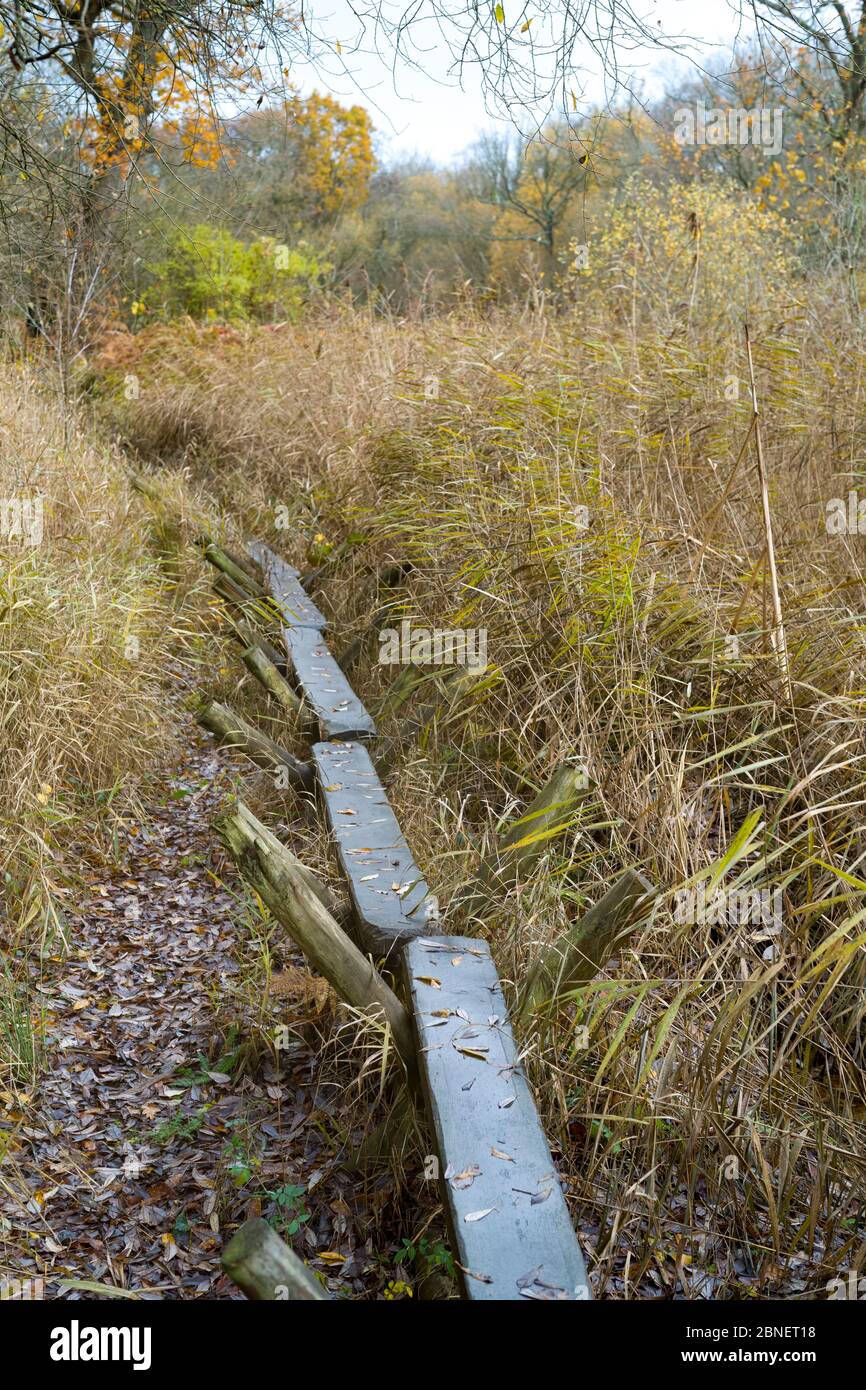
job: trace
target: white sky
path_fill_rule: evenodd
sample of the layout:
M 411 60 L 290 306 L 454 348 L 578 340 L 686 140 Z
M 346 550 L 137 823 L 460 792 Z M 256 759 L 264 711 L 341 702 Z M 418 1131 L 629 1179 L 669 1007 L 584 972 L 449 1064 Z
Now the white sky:
M 303 92 L 327 91 L 345 103 L 367 105 L 377 132 L 379 153 L 387 159 L 416 153 L 446 163 L 474 140 L 482 130 L 501 124 L 502 118 L 486 109 L 477 71 L 465 72 L 461 89 L 458 77 L 449 73 L 449 56 L 445 44 L 431 31 L 420 27 L 424 72 L 404 62 L 391 71 L 390 59 L 377 56 L 372 36 L 360 37 L 360 25 L 350 9 L 351 0 L 307 0 L 306 12 L 318 33 L 327 37 L 333 49 L 323 62 L 292 67 L 292 76 Z M 647 24 L 669 38 L 691 36 L 681 51 L 699 61 L 728 46 L 737 35 L 749 33 L 748 22 L 740 22 L 731 0 L 632 0 L 633 8 Z M 648 97 L 662 92 L 666 75 L 689 61 L 648 46 L 618 54 L 618 59 Z M 590 104 L 604 100 L 605 90 L 598 62 L 587 48 L 583 98 Z M 532 14 L 532 0 L 502 0 L 508 24 L 517 13 Z M 339 40 L 341 53 L 333 46 Z M 379 47 L 388 48 L 384 38 Z

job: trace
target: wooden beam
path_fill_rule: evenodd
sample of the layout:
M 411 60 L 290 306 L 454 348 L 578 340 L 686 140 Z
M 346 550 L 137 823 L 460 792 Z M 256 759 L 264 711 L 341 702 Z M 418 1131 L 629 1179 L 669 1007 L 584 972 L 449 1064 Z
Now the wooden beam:
M 262 543 L 253 540 L 248 547 L 249 554 L 261 567 L 268 588 L 283 621 L 283 636 L 290 668 L 298 685 L 319 722 L 321 735 L 326 738 L 340 739 L 369 737 L 375 734 L 375 726 L 326 645 L 322 634 L 327 622 L 303 590 L 297 571 Z
M 451 1235 L 451 1246 L 466 1298 L 473 1300 L 585 1300 L 591 1297 L 583 1258 L 509 1024 L 501 986 L 486 943 L 477 938 L 423 937 L 409 942 L 404 951 L 404 969 L 418 1040 L 421 1079 L 440 1165 L 440 1183 Z
M 251 541 L 247 547 L 248 553 L 261 569 L 266 587 L 279 611 L 284 625 L 291 627 L 309 627 L 322 632 L 327 626 L 327 621 L 303 589 L 298 572 L 267 546 L 257 541 Z
M 243 1224 L 223 1250 L 221 1261 L 223 1269 L 248 1298 L 257 1301 L 326 1301 L 329 1297 L 319 1281 L 307 1267 L 261 1218 L 252 1218 Z
M 323 738 L 342 740 L 372 737 L 376 731 L 373 720 L 353 691 L 326 645 L 321 633 L 308 627 L 288 627 L 283 633 L 289 664 L 297 683 L 318 720 Z
M 398 824 L 365 746 L 358 743 L 323 742 L 313 745 L 312 757 L 329 825 L 334 834 L 341 864 L 346 877 L 355 913 L 357 938 L 365 951 L 378 958 L 393 962 L 404 942 L 431 930 L 424 908 L 432 903 L 430 892 Z

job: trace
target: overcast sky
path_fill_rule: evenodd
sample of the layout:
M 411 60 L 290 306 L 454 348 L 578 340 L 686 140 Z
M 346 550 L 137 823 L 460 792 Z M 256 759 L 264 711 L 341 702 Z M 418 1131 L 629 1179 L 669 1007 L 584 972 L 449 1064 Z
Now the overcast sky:
M 501 123 L 495 111 L 486 109 L 478 71 L 465 71 L 461 87 L 458 75 L 448 70 L 452 63 L 445 44 L 431 29 L 417 29 L 423 70 L 402 61 L 392 71 L 389 56 L 378 57 L 373 33 L 363 34 L 348 0 L 308 0 L 306 10 L 319 34 L 326 37 L 332 52 L 314 65 L 293 66 L 292 75 L 303 91 L 328 91 L 345 103 L 361 103 L 369 108 L 377 132 L 380 152 L 384 158 L 416 153 L 445 163 L 471 143 L 482 130 Z M 689 56 L 699 62 L 749 30 L 726 0 L 631 0 L 635 13 L 668 44 L 685 35 L 678 47 L 683 57 L 645 45 L 617 55 L 639 90 L 649 97 L 663 91 L 666 75 L 687 64 Z M 584 102 L 595 103 L 604 100 L 605 86 L 599 62 L 586 47 L 582 73 L 575 81 Z M 503 0 L 506 22 L 516 13 L 532 14 L 531 0 Z M 384 51 L 391 46 L 383 38 L 379 45 Z M 532 123 L 527 113 L 522 119 L 524 126 Z

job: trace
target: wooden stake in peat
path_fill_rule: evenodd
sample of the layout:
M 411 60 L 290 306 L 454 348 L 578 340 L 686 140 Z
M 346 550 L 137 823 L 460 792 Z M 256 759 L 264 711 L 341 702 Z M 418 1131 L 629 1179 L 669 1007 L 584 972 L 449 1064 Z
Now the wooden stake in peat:
M 492 852 L 480 865 L 476 880 L 454 899 L 453 905 L 473 914 L 483 914 L 495 895 L 502 896 L 522 877 L 526 876 L 544 853 L 551 839 L 563 832 L 572 821 L 576 810 L 589 791 L 587 775 L 582 768 L 566 765 L 559 768 L 541 790 L 521 817 L 511 824 Z
M 304 874 L 298 873 L 297 862 L 242 803 L 236 812 L 221 819 L 217 828 L 220 838 L 234 856 L 243 875 L 276 918 L 282 922 L 304 954 L 344 1001 L 389 1025 L 394 1043 L 413 1084 L 418 1073 L 410 1018 L 396 996 L 369 961 L 342 930 L 324 906 L 320 894 L 312 890 Z
M 266 827 L 258 820 L 244 803 L 239 801 L 235 813 L 239 819 L 247 822 L 251 834 L 260 837 L 272 852 L 292 865 L 307 886 L 315 895 L 337 923 L 341 930 L 347 931 L 353 918 L 353 910 L 349 900 L 336 898 L 327 885 L 301 861 Z
M 230 615 L 233 636 L 246 649 L 253 647 L 259 648 L 263 655 L 278 674 L 282 674 L 282 667 L 285 662 L 285 658 L 263 635 L 243 618 Z
M 566 992 L 577 989 L 586 984 L 599 972 L 617 947 L 622 947 L 645 918 L 657 894 L 653 885 L 635 870 L 628 869 L 622 876 L 585 915 L 550 947 L 532 971 L 521 994 L 518 1015 L 538 1007 Z
M 244 1223 L 224 1249 L 221 1260 L 223 1269 L 249 1299 L 257 1301 L 310 1301 L 327 1300 L 328 1296 L 315 1276 L 262 1218 L 253 1218 Z
M 221 743 L 239 748 L 259 766 L 276 771 L 282 775 L 286 787 L 290 786 L 300 790 L 311 790 L 314 780 L 314 774 L 310 764 L 299 761 L 226 705 L 213 701 L 203 703 L 197 714 L 197 721 L 215 735 Z
M 301 861 L 265 826 L 260 822 L 242 801 L 237 801 L 235 815 L 248 826 L 250 836 L 258 836 L 272 853 L 289 863 L 319 900 L 327 911 L 336 919 L 340 919 L 348 910 L 347 904 L 336 899 L 326 884 Z
M 269 659 L 257 638 L 255 644 L 250 646 L 241 653 L 241 659 L 246 667 L 251 672 L 286 711 L 300 724 L 315 727 L 313 717 L 308 715 L 302 702 L 279 671 L 275 663 Z
M 221 547 L 203 535 L 202 539 L 204 558 L 225 575 L 242 591 L 253 597 L 264 597 L 264 591 L 261 585 L 248 573 Z
M 755 382 L 749 326 L 745 323 L 744 328 L 748 361 L 757 462 L 761 492 L 767 561 L 769 573 L 773 611 L 773 628 L 771 632 L 771 643 L 777 656 L 789 700 L 793 698 L 791 683 L 786 638 L 778 582 L 766 470 L 764 460 L 759 417 L 759 408 Z

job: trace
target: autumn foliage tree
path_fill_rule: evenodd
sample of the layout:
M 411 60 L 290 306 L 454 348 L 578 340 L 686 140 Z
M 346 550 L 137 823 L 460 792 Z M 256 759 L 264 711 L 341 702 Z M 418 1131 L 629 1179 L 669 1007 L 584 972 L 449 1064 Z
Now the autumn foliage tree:
M 57 106 L 70 112 L 69 128 L 78 130 L 86 196 L 84 202 L 85 221 L 92 233 L 122 199 L 126 179 L 147 153 L 159 153 L 153 134 L 158 128 L 178 134 L 191 160 L 216 157 L 216 104 L 234 94 L 265 90 L 273 79 L 262 69 L 262 52 L 267 49 L 272 67 L 274 57 L 297 43 L 297 22 L 276 0 L 253 4 L 241 0 L 52 0 L 0 0 L 0 22 L 9 41 L 5 62 L 24 79 L 37 75 Z M 17 140 L 25 148 L 27 132 L 17 131 Z
M 0 195 L 8 206 L 8 185 L 20 179 L 47 189 L 48 230 L 37 257 L 24 266 L 16 293 L 18 310 L 50 344 L 58 361 L 75 361 L 99 327 L 110 320 L 122 301 L 120 285 L 128 211 L 142 195 L 156 210 L 158 189 L 155 171 L 169 150 L 189 165 L 213 164 L 219 157 L 220 110 L 225 103 L 251 104 L 283 94 L 290 53 L 304 46 L 294 14 L 277 0 L 29 0 L 0 0 L 0 24 L 5 50 L 0 60 L 0 126 L 6 177 L 0 181 Z M 34 105 L 22 96 L 39 91 L 38 105 L 62 131 L 62 141 L 45 153 L 41 137 L 21 116 Z
M 820 36 L 795 46 L 794 37 L 809 38 L 807 27 L 796 30 L 791 20 L 789 35 L 740 48 L 696 79 L 681 84 L 656 113 L 659 125 L 654 154 L 654 169 L 671 172 L 681 181 L 730 179 L 754 197 L 762 209 L 778 213 L 795 228 L 808 258 L 840 269 L 853 278 L 866 246 L 866 92 L 855 76 L 866 60 L 866 4 L 861 11 L 862 26 L 832 29 L 827 22 Z M 743 127 L 746 138 L 680 143 L 675 136 L 677 109 L 693 108 L 701 100 L 710 118 L 716 113 L 749 116 Z M 831 6 L 781 5 L 775 8 L 797 16 L 806 25 L 811 12 L 824 9 L 829 22 Z M 762 136 L 762 113 L 771 118 L 772 146 Z M 856 299 L 860 292 L 852 278 L 849 286 Z
M 532 141 L 518 142 L 507 136 L 487 136 L 477 143 L 466 171 L 466 184 L 478 201 L 493 206 L 497 214 L 493 229 L 495 248 L 492 258 L 494 278 L 506 281 L 522 268 L 533 266 L 552 285 L 561 267 L 561 258 L 573 233 L 576 203 L 585 189 L 591 172 L 590 149 L 577 130 L 564 125 L 548 127 Z
M 376 166 L 372 140 L 373 132 L 368 112 L 358 105 L 344 106 L 332 97 L 315 92 L 306 98 L 296 94 L 285 100 L 226 122 L 219 157 L 211 172 L 195 177 L 194 185 L 205 201 L 224 210 L 233 227 L 280 236 L 329 227 L 338 216 L 352 213 L 364 204 Z
M 288 105 L 289 143 L 296 186 L 295 191 L 307 218 L 313 224 L 327 221 L 339 213 L 352 211 L 365 201 L 375 164 L 372 142 L 372 126 L 366 109 L 357 105 L 346 108 L 329 96 L 314 93 L 307 99 L 296 98 Z

